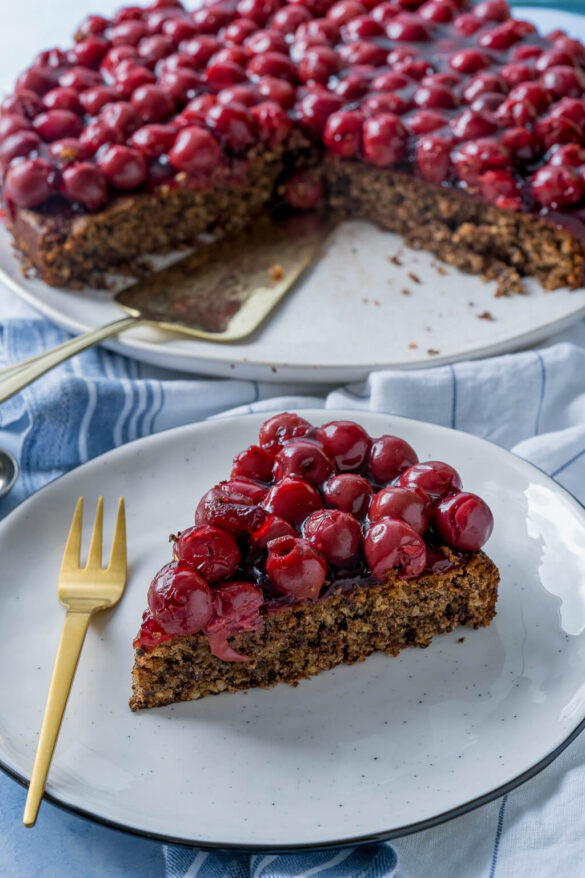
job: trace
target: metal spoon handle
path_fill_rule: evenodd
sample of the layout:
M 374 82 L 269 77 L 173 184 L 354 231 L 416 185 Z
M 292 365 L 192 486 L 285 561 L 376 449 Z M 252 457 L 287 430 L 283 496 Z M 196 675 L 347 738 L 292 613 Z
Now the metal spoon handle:
M 48 371 L 78 353 L 140 322 L 140 318 L 129 316 L 116 321 L 98 329 L 88 332 L 67 341 L 56 347 L 28 360 L 14 365 L 0 371 L 0 402 L 3 402 Z

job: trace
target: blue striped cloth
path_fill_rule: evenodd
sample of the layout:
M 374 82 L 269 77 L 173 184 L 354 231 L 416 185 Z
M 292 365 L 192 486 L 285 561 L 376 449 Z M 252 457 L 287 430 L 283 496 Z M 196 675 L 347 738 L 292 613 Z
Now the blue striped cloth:
M 251 382 L 188 378 L 136 363 L 101 349 L 89 351 L 46 376 L 0 407 L 0 446 L 11 450 L 21 462 L 23 472 L 11 496 L 0 500 L 0 517 L 43 484 L 98 454 L 152 432 L 222 414 L 311 406 L 397 413 L 468 431 L 511 449 L 540 466 L 585 501 L 585 322 L 581 322 L 539 350 L 414 372 L 374 373 L 365 383 L 332 388 L 278 386 Z M 453 878 L 533 878 L 537 876 L 577 876 L 585 874 L 585 835 L 582 830 L 585 807 L 585 739 L 578 739 L 544 772 L 504 798 L 439 827 L 385 844 L 316 853 L 252 856 L 209 853 L 126 836 L 44 805 L 34 834 L 21 828 L 24 791 L 8 778 L 0 775 L 0 875 L 30 878 L 100 878 L 104 875 L 147 878 L 372 878 Z M 0 367 L 63 341 L 65 334 L 0 287 Z

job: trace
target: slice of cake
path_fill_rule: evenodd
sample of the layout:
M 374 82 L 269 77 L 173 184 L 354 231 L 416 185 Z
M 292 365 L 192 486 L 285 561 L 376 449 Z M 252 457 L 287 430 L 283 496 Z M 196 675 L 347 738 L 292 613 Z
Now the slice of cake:
M 299 210 L 323 204 L 343 217 L 364 218 L 405 236 L 411 246 L 428 249 L 459 269 L 498 279 L 500 291 L 522 290 L 522 276 L 534 276 L 548 289 L 582 286 L 585 276 L 585 46 L 560 31 L 541 37 L 529 23 L 512 19 L 506 0 L 485 0 L 467 9 L 466 0 L 311 0 L 211 0 L 192 13 L 175 0 L 157 0 L 146 8 L 122 7 L 111 19 L 92 14 L 81 23 L 70 48 L 43 51 L 17 80 L 15 92 L 3 101 L 0 122 L 0 156 L 5 214 L 21 259 L 51 285 L 97 284 L 112 270 L 134 271 L 141 256 L 192 245 L 202 233 L 235 229 L 282 201 Z
M 395 656 L 404 646 L 428 646 L 434 635 L 453 630 L 457 625 L 486 626 L 494 618 L 499 576 L 496 566 L 480 549 L 493 531 L 492 511 L 479 496 L 463 491 L 460 476 L 449 464 L 438 461 L 419 462 L 414 449 L 401 438 L 386 435 L 373 440 L 357 423 L 337 420 L 316 428 L 296 414 L 284 413 L 270 418 L 260 429 L 259 442 L 235 456 L 230 479 L 211 488 L 198 503 L 194 526 L 172 536 L 174 558 L 155 575 L 148 592 L 148 607 L 136 640 L 131 705 L 133 710 L 200 698 L 209 694 L 298 681 L 339 664 L 360 661 L 376 650 Z

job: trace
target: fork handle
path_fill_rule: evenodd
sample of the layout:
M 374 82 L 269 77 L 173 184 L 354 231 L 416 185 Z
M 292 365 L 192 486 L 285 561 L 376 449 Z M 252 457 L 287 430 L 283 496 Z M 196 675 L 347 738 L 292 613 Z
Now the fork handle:
M 27 361 L 15 364 L 0 371 L 0 403 L 4 401 L 44 374 L 51 369 L 78 353 L 124 330 L 141 322 L 139 317 L 128 316 L 99 328 L 75 337 Z
M 89 623 L 91 613 L 67 611 L 65 617 L 50 685 L 33 768 L 24 811 L 23 823 L 27 827 L 33 827 L 36 820 L 55 746 L 81 650 Z

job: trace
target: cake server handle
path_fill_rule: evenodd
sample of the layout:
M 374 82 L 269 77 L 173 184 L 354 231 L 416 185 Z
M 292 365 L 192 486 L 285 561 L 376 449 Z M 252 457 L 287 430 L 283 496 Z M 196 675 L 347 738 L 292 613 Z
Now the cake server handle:
M 50 350 L 42 353 L 31 359 L 15 364 L 0 371 L 0 403 L 8 399 L 51 369 L 78 353 L 116 334 L 140 323 L 142 318 L 135 316 L 128 316 L 100 328 L 75 337 Z

